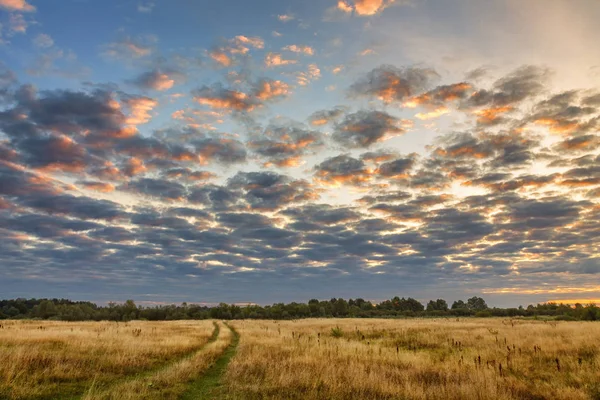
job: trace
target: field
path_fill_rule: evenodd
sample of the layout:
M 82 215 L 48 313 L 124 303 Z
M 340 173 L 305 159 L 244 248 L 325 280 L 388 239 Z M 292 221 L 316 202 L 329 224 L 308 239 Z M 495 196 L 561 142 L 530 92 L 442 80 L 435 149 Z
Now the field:
M 570 322 L 494 319 L 379 319 L 309 319 L 294 321 L 224 321 L 120 322 L 0 321 L 0 399 L 194 399 L 199 398 L 258 399 L 600 399 L 600 324 L 593 322 Z

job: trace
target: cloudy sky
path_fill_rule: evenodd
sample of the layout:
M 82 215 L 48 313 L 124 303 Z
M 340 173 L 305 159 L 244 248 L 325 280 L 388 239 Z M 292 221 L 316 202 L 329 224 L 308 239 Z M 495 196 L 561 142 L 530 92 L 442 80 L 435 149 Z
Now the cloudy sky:
M 186 0 L 0 0 L 0 297 L 63 297 L 101 302 L 132 298 L 140 302 L 254 302 L 305 301 L 311 298 L 358 297 L 379 301 L 396 295 L 454 300 L 478 295 L 501 307 L 552 300 L 600 299 L 600 46 L 600 2 L 593 0 L 557 1 L 401 0 L 224 0 L 215 2 Z

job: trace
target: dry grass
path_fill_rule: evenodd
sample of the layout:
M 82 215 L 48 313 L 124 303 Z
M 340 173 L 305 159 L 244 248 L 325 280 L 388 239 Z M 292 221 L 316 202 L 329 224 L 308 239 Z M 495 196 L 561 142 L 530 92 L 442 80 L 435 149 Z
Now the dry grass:
M 1 321 L 0 338 L 0 398 L 21 399 L 44 399 L 67 398 L 81 394 L 91 385 L 102 386 L 117 379 L 159 366 L 198 349 L 207 342 L 213 331 L 212 321 L 147 322 L 135 321 L 126 323 L 100 322 Z
M 594 399 L 600 400 L 600 322 L 548 322 L 524 320 L 478 319 L 423 319 L 405 320 L 313 319 L 298 321 L 236 321 L 231 323 L 241 335 L 238 351 L 227 368 L 219 394 L 232 399 Z M 88 400 L 177 399 L 201 381 L 200 376 L 222 355 L 232 340 L 232 333 L 222 322 L 217 340 L 208 342 L 214 327 L 212 321 L 138 322 L 122 323 L 98 322 L 68 323 L 64 322 L 2 321 L 4 328 L 0 329 L 0 399 L 84 399 Z M 221 376 L 213 376 L 213 383 L 220 381 Z
M 178 399 L 186 390 L 189 383 L 209 368 L 219 357 L 229 345 L 232 339 L 232 332 L 221 323 L 219 335 L 216 340 L 200 350 L 190 357 L 172 364 L 149 375 L 135 379 L 127 380 L 106 390 L 96 392 L 93 388 L 86 393 L 85 400 L 106 400 L 161 399 Z
M 229 398 L 252 399 L 499 399 L 600 399 L 600 324 L 589 322 L 547 322 L 518 320 L 513 322 L 497 319 L 421 320 L 338 320 L 323 319 L 284 322 L 238 321 L 233 324 L 241 336 L 238 353 L 229 366 L 226 377 Z

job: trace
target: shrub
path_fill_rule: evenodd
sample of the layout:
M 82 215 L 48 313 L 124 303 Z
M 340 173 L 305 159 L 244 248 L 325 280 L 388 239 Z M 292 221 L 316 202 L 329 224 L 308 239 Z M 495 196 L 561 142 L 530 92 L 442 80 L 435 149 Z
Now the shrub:
M 336 328 L 331 328 L 331 336 L 337 338 L 343 337 L 343 330 L 338 326 L 334 327 Z

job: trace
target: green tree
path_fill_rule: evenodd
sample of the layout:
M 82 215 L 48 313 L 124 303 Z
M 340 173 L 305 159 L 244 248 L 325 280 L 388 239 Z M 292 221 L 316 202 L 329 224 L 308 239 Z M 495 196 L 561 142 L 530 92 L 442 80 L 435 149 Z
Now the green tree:
M 474 311 L 481 311 L 489 309 L 486 303 L 483 298 L 475 296 L 470 298 L 467 301 L 467 308 Z

